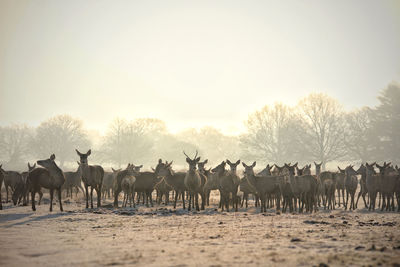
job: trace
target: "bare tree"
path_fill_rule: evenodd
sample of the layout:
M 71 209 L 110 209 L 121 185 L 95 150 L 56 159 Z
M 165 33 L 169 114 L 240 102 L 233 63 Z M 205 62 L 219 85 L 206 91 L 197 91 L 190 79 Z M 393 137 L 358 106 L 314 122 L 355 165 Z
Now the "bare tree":
M 375 145 L 377 140 L 376 135 L 374 135 L 372 131 L 371 119 L 371 115 L 372 110 L 367 107 L 363 107 L 363 108 L 355 110 L 346 114 L 345 116 L 346 122 L 345 138 L 344 140 L 346 148 L 348 152 L 348 159 L 355 160 L 361 160 L 361 162 L 365 162 L 370 160 L 374 160 L 374 153 Z
M 298 150 L 296 139 L 296 133 L 299 126 L 296 120 L 292 109 L 289 107 L 279 103 L 274 105 L 273 107 L 266 106 L 259 111 L 249 115 L 249 117 L 246 123 L 247 132 L 240 137 L 240 142 L 244 158 L 275 162 L 280 164 L 294 159 Z
M 300 101 L 297 108 L 303 125 L 302 129 L 304 130 L 300 139 L 303 148 L 304 156 L 308 156 L 308 160 L 317 160 L 323 162 L 323 169 L 325 168 L 325 164 L 330 161 L 337 160 L 345 156 L 346 152 L 344 141 L 344 132 L 345 128 L 342 107 L 337 100 L 330 97 L 325 94 L 318 94 L 314 93 L 306 97 Z
M 120 166 L 124 163 L 129 162 L 137 162 L 146 163 L 150 161 L 153 156 L 154 147 L 154 143 L 158 141 L 162 135 L 167 133 L 166 127 L 164 122 L 158 119 L 146 118 L 137 119 L 130 122 L 118 118 L 111 123 L 108 131 L 101 148 L 101 152 L 105 161 L 116 163 Z
M 49 155 L 50 154 L 56 154 L 58 159 L 60 162 L 60 167 L 62 167 L 66 161 L 76 161 L 75 148 L 86 150 L 90 148 L 91 144 L 85 131 L 81 120 L 72 117 L 68 115 L 58 115 L 43 122 L 37 127 L 36 134 L 31 143 L 32 152 L 36 154 L 37 157 L 41 158 Z
M 389 160 L 393 162 L 400 163 L 400 103 L 400 83 L 392 82 L 378 95 L 379 105 L 373 109 L 371 120 L 374 135 L 378 136 L 378 141 L 376 144 L 376 148 L 375 157 L 381 160 Z
M 6 163 L 8 168 L 18 168 L 27 164 L 24 162 L 27 158 L 29 152 L 28 145 L 30 139 L 32 135 L 33 130 L 24 125 L 19 125 L 15 124 L 10 126 L 0 127 L 0 160 Z

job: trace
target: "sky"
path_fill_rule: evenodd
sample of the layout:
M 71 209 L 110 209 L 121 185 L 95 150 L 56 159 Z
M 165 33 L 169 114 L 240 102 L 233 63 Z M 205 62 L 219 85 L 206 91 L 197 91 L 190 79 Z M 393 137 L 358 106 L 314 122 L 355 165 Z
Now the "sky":
M 323 92 L 339 100 L 346 109 L 377 104 L 376 95 L 392 81 L 400 81 L 400 1 L 299 1 L 118 1 L 76 1 L 43 0 L 35 1 L 0 0 L 0 125 L 20 123 L 36 126 L 42 121 L 58 114 L 69 114 L 83 120 L 86 127 L 104 132 L 115 117 L 130 119 L 152 117 L 164 120 L 170 131 L 176 132 L 189 127 L 215 126 L 225 133 L 235 134 L 243 130 L 243 123 L 251 113 L 264 106 L 279 102 L 294 106 L 299 99 L 313 92 Z

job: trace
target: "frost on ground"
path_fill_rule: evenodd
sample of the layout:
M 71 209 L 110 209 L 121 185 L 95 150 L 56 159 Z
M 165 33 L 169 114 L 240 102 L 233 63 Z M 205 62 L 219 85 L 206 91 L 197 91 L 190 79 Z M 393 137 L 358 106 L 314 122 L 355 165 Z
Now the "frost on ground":
M 47 204 L 39 206 L 35 213 L 28 207 L 14 207 L 7 203 L 0 213 L 0 266 L 62 266 L 71 265 L 88 266 L 111 265 L 176 266 L 273 266 L 277 265 L 292 266 L 314 266 L 372 265 L 395 266 L 400 263 L 400 213 L 369 212 L 363 209 L 351 212 L 340 209 L 331 212 L 321 211 L 314 214 L 288 214 L 276 215 L 273 210 L 263 214 L 258 213 L 254 207 L 230 213 L 215 211 L 217 204 L 200 212 L 191 212 L 183 211 L 181 205 L 175 210 L 169 206 L 163 206 L 113 209 L 108 201 L 103 208 L 91 210 L 84 209 L 84 202 L 66 201 L 63 212 L 59 212 L 56 204 L 53 212 L 49 213 Z

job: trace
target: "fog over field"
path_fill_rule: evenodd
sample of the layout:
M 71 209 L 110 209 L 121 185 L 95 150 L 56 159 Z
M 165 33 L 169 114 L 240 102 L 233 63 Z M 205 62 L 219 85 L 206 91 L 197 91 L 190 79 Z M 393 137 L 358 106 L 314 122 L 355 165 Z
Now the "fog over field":
M 400 235 L 400 0 L 301 1 L 297 0 L 203 1 L 161 0 L 132 1 L 119 0 L 0 0 L 0 266 L 78 265 L 209 266 L 327 266 L 370 265 L 399 266 Z

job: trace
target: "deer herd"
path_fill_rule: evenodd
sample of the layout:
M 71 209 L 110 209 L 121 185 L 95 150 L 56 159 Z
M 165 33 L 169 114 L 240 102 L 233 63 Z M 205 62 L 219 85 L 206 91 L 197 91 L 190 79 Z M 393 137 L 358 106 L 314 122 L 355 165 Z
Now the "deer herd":
M 210 204 L 210 193 L 214 190 L 219 191 L 219 207 L 221 211 L 238 210 L 238 206 L 248 208 L 249 196 L 253 196 L 255 205 L 262 213 L 274 208 L 277 213 L 286 212 L 316 212 L 318 208 L 331 209 L 342 206 L 347 210 L 356 210 L 361 196 L 367 210 L 379 209 L 389 211 L 400 210 L 400 167 L 385 162 L 381 165 L 364 163 L 356 171 L 352 164 L 343 169 L 339 167 L 337 172 L 321 171 L 321 163 L 314 162 L 315 174 L 311 174 L 312 164 L 300 168 L 297 163 L 293 164 L 287 163 L 282 166 L 268 164 L 261 172 L 255 173 L 256 161 L 249 165 L 243 162 L 243 177 L 239 176 L 237 169 L 241 161 L 232 162 L 228 160 L 222 162 L 214 168 L 206 168 L 207 160 L 201 161 L 197 154 L 192 158 L 185 153 L 188 171 L 174 172 L 171 162 L 159 160 L 155 168 L 150 171 L 141 171 L 142 165 L 136 166 L 130 163 L 126 168 L 107 172 L 99 165 L 89 165 L 88 159 L 91 154 L 91 149 L 85 153 L 75 150 L 79 158 L 77 171 L 64 172 L 56 165 L 54 153 L 47 159 L 37 161 L 39 167 L 28 165 L 28 172 L 5 171 L 0 164 L 0 209 L 2 209 L 1 189 L 4 181 L 7 203 L 9 199 L 9 192 L 14 205 L 28 205 L 30 196 L 33 212 L 36 204 L 35 194 L 39 194 L 38 204 L 40 205 L 43 194 L 42 188 L 48 189 L 50 196 L 50 211 L 52 211 L 54 190 L 56 191 L 60 210 L 63 211 L 62 200 L 62 190 L 72 197 L 74 188 L 76 197 L 80 190 L 86 196 L 86 209 L 90 206 L 93 210 L 93 190 L 97 193 L 97 207 L 101 206 L 102 199 L 113 198 L 113 206 L 118 208 L 120 192 L 124 194 L 122 206 L 134 207 L 139 203 L 153 206 L 153 192 L 156 191 L 156 203 L 168 205 L 172 192 L 173 206 L 175 210 L 180 199 L 183 209 L 202 211 Z

